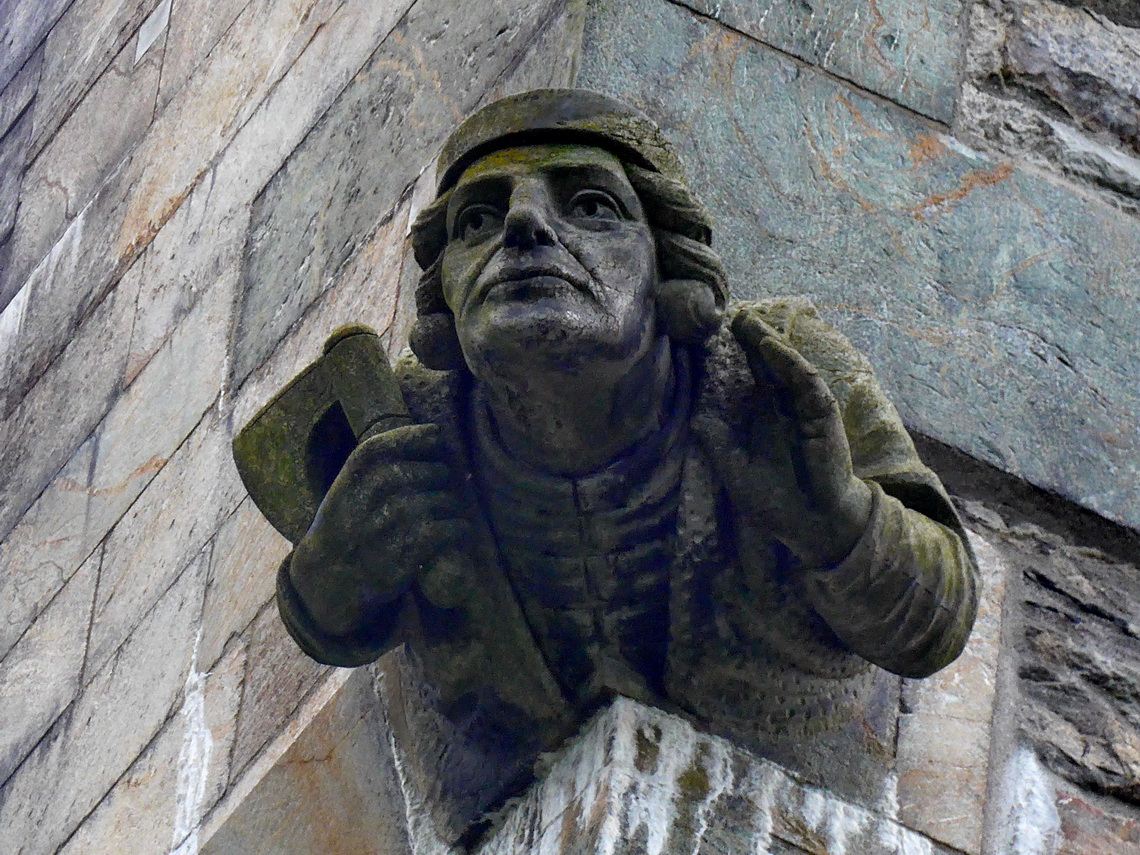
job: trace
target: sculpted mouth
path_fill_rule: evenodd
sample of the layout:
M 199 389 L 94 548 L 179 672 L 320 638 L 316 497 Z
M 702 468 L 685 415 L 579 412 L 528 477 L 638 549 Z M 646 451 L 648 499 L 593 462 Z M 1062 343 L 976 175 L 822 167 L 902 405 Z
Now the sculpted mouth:
M 482 290 L 484 297 L 497 290 L 509 298 L 521 298 L 547 296 L 569 287 L 581 291 L 586 291 L 588 282 L 585 278 L 555 265 L 531 265 L 514 268 L 509 267 L 499 271 L 486 282 Z

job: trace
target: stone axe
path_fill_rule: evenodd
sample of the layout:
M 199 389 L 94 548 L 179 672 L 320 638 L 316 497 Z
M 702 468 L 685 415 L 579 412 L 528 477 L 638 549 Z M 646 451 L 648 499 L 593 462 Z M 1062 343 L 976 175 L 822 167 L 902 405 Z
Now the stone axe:
M 259 510 L 279 532 L 295 545 L 307 531 L 325 495 L 350 453 L 359 443 L 380 432 L 412 423 L 406 405 L 377 333 L 367 327 L 352 324 L 336 330 L 325 343 L 323 355 L 279 391 L 233 439 L 233 454 L 240 477 Z

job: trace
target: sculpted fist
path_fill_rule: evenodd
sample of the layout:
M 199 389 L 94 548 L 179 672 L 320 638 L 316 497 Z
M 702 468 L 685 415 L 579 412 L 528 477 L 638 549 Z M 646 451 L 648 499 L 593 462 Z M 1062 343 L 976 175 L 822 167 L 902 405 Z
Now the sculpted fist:
M 732 321 L 732 332 L 743 349 L 762 401 L 743 443 L 719 420 L 706 416 L 694 420 L 694 429 L 704 446 L 737 514 L 746 515 L 784 544 L 806 567 L 821 568 L 838 563 L 849 553 L 865 529 L 873 506 L 870 487 L 853 474 L 850 449 L 837 401 L 815 367 L 789 346 L 754 312 L 744 308 Z
M 468 529 L 437 425 L 423 424 L 392 429 L 366 440 L 353 451 L 322 502 L 313 523 L 292 554 L 290 578 L 306 608 L 324 631 L 336 636 L 360 630 L 375 611 L 408 589 L 423 569 L 460 542 Z

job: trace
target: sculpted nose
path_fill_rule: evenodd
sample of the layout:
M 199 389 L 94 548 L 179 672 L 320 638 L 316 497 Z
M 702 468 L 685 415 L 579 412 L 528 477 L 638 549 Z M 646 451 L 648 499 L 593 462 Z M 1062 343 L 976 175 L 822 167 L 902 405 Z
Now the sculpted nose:
M 555 234 L 539 206 L 530 201 L 512 205 L 505 219 L 504 226 L 504 247 L 525 251 L 532 250 L 539 246 L 552 246 L 555 242 Z

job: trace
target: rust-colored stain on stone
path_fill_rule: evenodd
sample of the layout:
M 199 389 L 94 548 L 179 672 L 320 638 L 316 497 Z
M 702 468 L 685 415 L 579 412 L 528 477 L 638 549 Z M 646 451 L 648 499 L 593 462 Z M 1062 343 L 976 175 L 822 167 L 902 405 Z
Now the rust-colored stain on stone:
M 910 147 L 908 154 L 915 168 L 934 160 L 941 156 L 945 150 L 945 146 L 937 136 L 928 134 L 919 134 Z
M 919 204 L 905 210 L 919 220 L 926 220 L 943 212 L 944 208 L 963 199 L 976 189 L 997 184 L 1009 178 L 1013 172 L 1013 165 L 1007 162 L 998 165 L 995 169 L 988 171 L 974 170 L 964 176 L 959 186 L 949 191 L 933 194 Z

